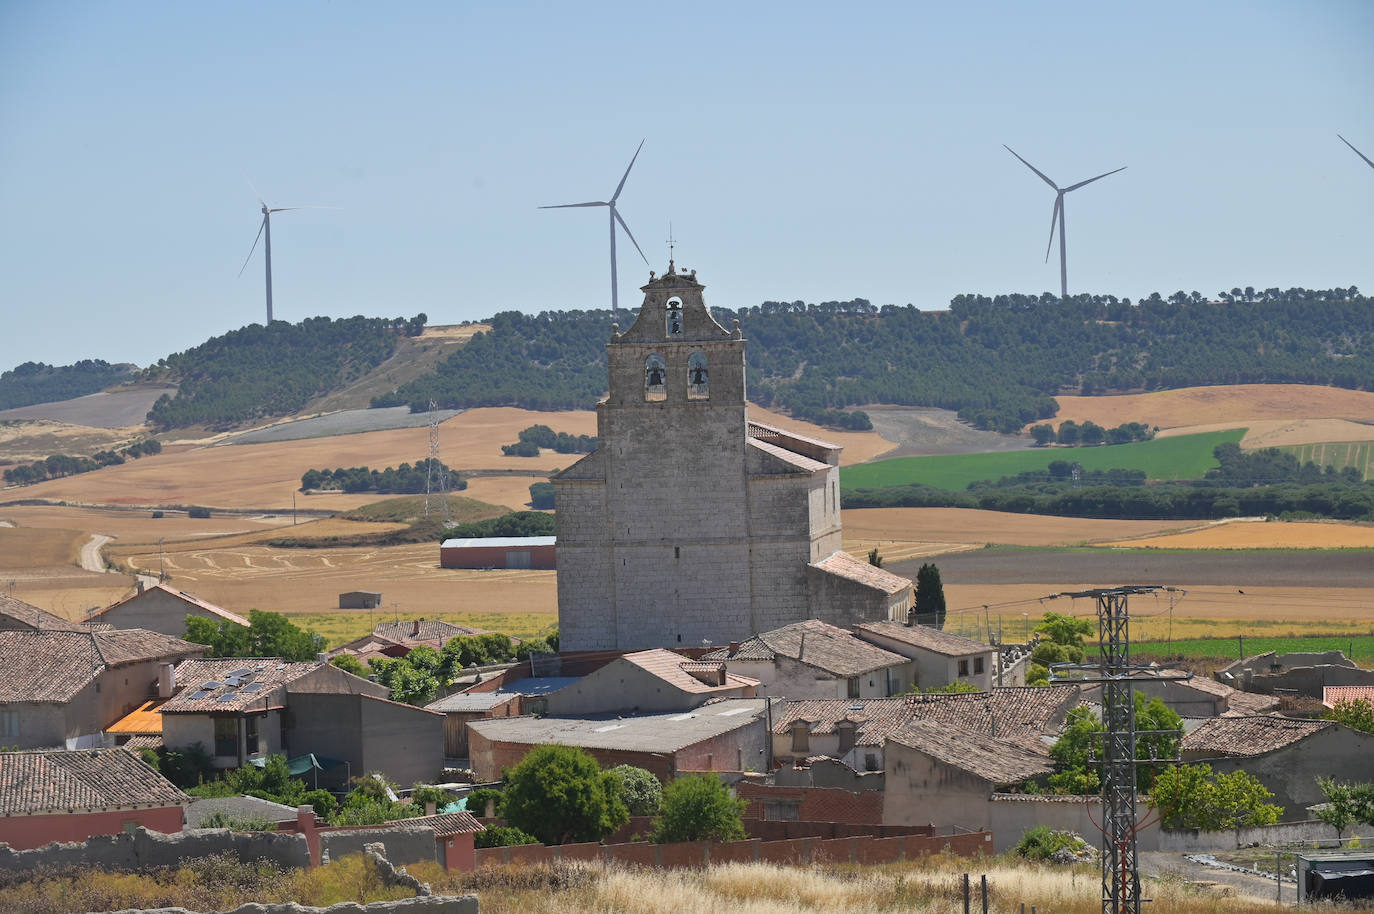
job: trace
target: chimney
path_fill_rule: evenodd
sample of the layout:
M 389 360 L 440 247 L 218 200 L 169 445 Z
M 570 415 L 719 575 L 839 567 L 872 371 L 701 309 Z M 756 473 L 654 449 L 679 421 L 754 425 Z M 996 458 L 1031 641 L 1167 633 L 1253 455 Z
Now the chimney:
M 324 652 L 318 652 L 316 655 L 316 661 L 322 663 L 326 663 L 329 661 L 329 657 L 328 653 Z
M 158 670 L 158 681 L 157 694 L 159 698 L 166 699 L 171 698 L 176 688 L 176 680 L 174 663 L 169 662 L 159 663 Z
M 411 633 L 411 637 L 418 637 L 423 619 L 414 620 Z
M 136 590 L 137 594 L 142 594 L 145 590 L 145 582 L 141 577 L 136 579 Z
M 729 644 L 729 655 L 732 656 L 738 653 L 740 646 L 740 642 L 736 641 L 730 641 Z

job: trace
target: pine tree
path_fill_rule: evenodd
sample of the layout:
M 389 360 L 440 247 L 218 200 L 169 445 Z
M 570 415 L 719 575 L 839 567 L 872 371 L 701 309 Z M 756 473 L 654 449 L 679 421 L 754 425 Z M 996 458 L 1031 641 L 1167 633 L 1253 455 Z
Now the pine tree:
M 919 570 L 916 579 L 915 605 L 913 611 L 914 621 L 919 624 L 929 625 L 942 630 L 946 617 L 946 603 L 939 571 L 934 563 L 924 563 Z

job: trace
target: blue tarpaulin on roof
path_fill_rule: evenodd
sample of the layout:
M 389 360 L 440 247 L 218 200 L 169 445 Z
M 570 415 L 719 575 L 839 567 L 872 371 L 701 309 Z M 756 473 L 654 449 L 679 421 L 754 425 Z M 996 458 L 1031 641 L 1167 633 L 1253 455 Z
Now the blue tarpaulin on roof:
M 317 756 L 311 753 L 287 760 L 288 771 L 293 775 L 300 775 L 312 770 L 319 771 L 329 770 L 345 764 L 343 761 Z M 249 762 L 258 767 L 265 767 L 266 758 L 252 758 Z

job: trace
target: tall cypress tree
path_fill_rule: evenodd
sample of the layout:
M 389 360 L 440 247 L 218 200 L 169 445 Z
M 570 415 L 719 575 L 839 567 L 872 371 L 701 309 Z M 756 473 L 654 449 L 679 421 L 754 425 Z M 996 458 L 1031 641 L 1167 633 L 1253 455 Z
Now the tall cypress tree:
M 918 571 L 916 579 L 915 603 L 913 611 L 913 621 L 918 624 L 927 625 L 942 629 L 946 618 L 946 603 L 939 571 L 934 563 L 924 563 Z

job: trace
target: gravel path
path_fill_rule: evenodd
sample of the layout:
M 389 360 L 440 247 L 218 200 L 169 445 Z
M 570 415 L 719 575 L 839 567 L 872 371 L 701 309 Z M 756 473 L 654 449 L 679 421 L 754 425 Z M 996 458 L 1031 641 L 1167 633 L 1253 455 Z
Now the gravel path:
M 105 544 L 113 540 L 111 536 L 99 534 L 93 534 L 91 538 L 82 548 L 80 556 L 80 564 L 83 570 L 101 572 L 106 570 L 101 550 Z
M 1271 903 L 1276 900 L 1276 889 L 1274 880 L 1226 868 L 1210 866 L 1191 860 L 1184 854 L 1172 852 L 1139 852 L 1139 862 L 1142 875 L 1180 879 L 1191 882 L 1201 881 L 1218 883 L 1235 887 L 1240 897 Z M 1296 904 L 1296 883 L 1286 880 L 1282 885 L 1282 900 L 1289 904 Z

